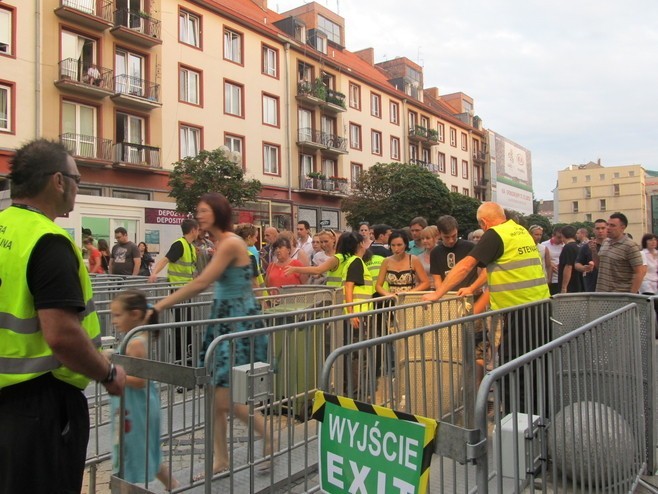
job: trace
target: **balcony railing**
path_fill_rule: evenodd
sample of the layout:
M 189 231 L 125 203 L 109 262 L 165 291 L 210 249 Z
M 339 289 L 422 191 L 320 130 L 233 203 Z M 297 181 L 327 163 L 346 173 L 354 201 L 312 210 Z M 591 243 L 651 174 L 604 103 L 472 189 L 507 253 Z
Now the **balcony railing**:
M 349 182 L 345 180 L 331 178 L 327 179 L 313 178 L 302 175 L 300 177 L 300 189 L 313 191 L 336 192 L 340 194 L 348 195 L 350 189 Z
M 486 152 L 482 151 L 477 151 L 473 153 L 473 159 L 475 160 L 484 162 L 486 159 Z
M 160 39 L 160 21 L 152 17 L 146 12 L 122 8 L 124 9 L 119 9 L 114 12 L 114 21 L 115 27 L 124 27 L 131 30 L 152 38 Z
M 95 64 L 88 63 L 79 59 L 69 58 L 59 62 L 59 82 L 66 82 L 70 81 L 101 89 L 104 89 L 111 92 L 113 84 L 113 71 Z
M 111 26 L 112 22 L 112 10 L 113 6 L 111 0 L 60 0 L 60 7 L 54 10 L 57 15 L 68 20 L 96 29 L 103 30 Z
M 161 168 L 160 159 L 160 148 L 146 145 L 127 142 L 117 143 L 115 147 L 115 162 L 121 164 L 128 164 L 146 168 Z
M 341 108 L 344 110 L 346 109 L 345 100 L 346 96 L 342 93 L 328 88 L 321 82 L 317 81 L 313 83 L 303 81 L 298 83 L 297 95 L 300 96 L 312 97 L 327 103 Z
M 409 132 L 409 137 L 414 138 L 428 142 L 438 143 L 439 139 L 439 134 L 437 130 L 427 128 L 423 126 L 415 125 L 410 127 Z
M 301 128 L 298 133 L 298 141 L 300 144 L 309 143 L 316 145 L 318 147 L 342 153 L 347 152 L 347 139 L 336 135 L 327 133 L 309 128 Z
M 148 100 L 154 103 L 159 103 L 159 93 L 160 85 L 132 76 L 124 74 L 114 77 L 114 89 L 116 94 L 120 94 L 132 96 Z
M 488 184 L 489 180 L 485 178 L 479 178 L 475 177 L 473 181 L 474 186 L 477 187 L 486 188 L 487 184 Z
M 65 133 L 60 135 L 60 141 L 67 149 L 71 155 L 75 158 L 95 160 L 112 161 L 112 141 L 109 139 L 105 139 L 93 136 L 70 133 Z
M 438 173 L 439 171 L 439 166 L 440 165 L 429 162 L 422 160 L 412 158 L 409 161 L 410 164 L 414 164 L 423 168 L 433 173 Z

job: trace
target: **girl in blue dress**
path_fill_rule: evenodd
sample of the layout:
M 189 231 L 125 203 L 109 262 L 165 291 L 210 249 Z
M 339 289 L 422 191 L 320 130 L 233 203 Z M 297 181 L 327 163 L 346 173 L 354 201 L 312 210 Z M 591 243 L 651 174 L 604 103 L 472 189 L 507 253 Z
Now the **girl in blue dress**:
M 171 477 L 165 464 L 161 460 L 160 435 L 160 396 L 155 382 L 132 376 L 127 376 L 124 394 L 125 405 L 124 436 L 124 470 L 123 479 L 132 483 L 144 483 L 153 481 L 156 477 L 162 482 L 166 489 L 170 490 L 179 484 Z M 134 328 L 142 324 L 147 312 L 147 301 L 145 295 L 137 290 L 126 290 L 117 295 L 110 305 L 113 324 L 120 333 L 124 335 Z M 113 446 L 112 453 L 113 473 L 119 474 L 120 398 L 112 396 L 111 401 L 111 422 Z M 126 350 L 126 355 L 139 358 L 147 358 L 147 337 L 141 334 L 129 340 Z
M 195 216 L 200 228 L 211 233 L 216 240 L 216 250 L 208 265 L 199 275 L 187 284 L 154 305 L 153 310 L 159 312 L 197 295 L 214 283 L 214 300 L 211 317 L 217 319 L 261 314 L 260 307 L 253 294 L 252 287 L 253 270 L 247 245 L 244 240 L 232 231 L 232 209 L 226 198 L 218 193 L 206 193 L 200 199 Z M 224 342 L 214 351 L 213 382 L 215 386 L 213 434 L 213 472 L 218 473 L 227 469 L 229 465 L 227 438 L 227 419 L 230 408 L 230 365 L 243 365 L 256 361 L 267 362 L 267 340 L 265 336 L 255 338 L 234 340 L 234 359 L 230 363 L 230 351 L 228 342 Z M 253 323 L 228 324 L 217 322 L 207 328 L 205 346 L 221 335 L 258 328 L 263 324 L 259 320 Z M 264 440 L 264 455 L 272 455 L 272 449 L 269 438 L 265 433 L 265 419 L 260 413 L 253 417 L 254 429 Z M 249 417 L 247 405 L 234 403 L 233 408 L 234 415 L 246 423 Z M 260 469 L 269 469 L 270 461 L 260 463 Z

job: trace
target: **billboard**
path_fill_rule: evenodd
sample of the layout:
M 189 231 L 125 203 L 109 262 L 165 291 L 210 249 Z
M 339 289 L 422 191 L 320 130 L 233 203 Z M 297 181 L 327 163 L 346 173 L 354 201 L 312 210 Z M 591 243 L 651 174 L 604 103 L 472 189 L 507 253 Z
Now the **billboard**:
M 491 177 L 492 199 L 506 209 L 511 209 L 527 215 L 533 213 L 533 201 L 531 155 L 530 151 L 502 136 L 492 131 L 488 131 L 491 161 Z

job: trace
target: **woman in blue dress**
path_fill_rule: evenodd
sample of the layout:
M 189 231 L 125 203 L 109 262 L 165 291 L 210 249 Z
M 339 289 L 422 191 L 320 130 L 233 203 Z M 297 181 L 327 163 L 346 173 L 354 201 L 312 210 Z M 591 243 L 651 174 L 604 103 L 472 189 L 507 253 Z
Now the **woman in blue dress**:
M 201 197 L 197 208 L 196 217 L 200 228 L 211 233 L 216 240 L 216 250 L 208 265 L 195 279 L 154 305 L 154 311 L 159 312 L 196 295 L 214 283 L 214 300 L 211 317 L 217 319 L 257 315 L 261 313 L 259 304 L 254 297 L 252 289 L 252 265 L 246 243 L 232 231 L 232 210 L 226 198 L 218 193 L 207 193 Z M 256 361 L 267 362 L 267 340 L 265 335 L 254 339 L 239 338 L 233 341 L 234 359 L 230 361 L 230 350 L 228 342 L 224 342 L 215 350 L 213 380 L 215 386 L 213 443 L 214 447 L 213 472 L 218 473 L 228 468 L 229 464 L 227 441 L 227 418 L 230 406 L 230 366 L 247 364 Z M 235 324 L 215 323 L 207 329 L 205 346 L 221 335 L 258 328 L 263 323 L 257 322 Z M 256 432 L 265 439 L 265 454 L 271 454 L 271 446 L 265 432 L 265 420 L 261 414 L 256 414 L 253 419 Z M 234 414 L 245 423 L 248 419 L 248 406 L 235 403 L 233 407 Z

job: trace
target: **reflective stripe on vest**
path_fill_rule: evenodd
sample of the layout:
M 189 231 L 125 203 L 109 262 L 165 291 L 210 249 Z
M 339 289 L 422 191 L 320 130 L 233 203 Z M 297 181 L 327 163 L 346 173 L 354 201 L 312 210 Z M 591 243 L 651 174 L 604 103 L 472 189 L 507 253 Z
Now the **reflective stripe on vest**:
M 183 236 L 176 241 L 181 243 L 183 250 L 183 255 L 175 262 L 169 263 L 168 272 L 168 281 L 174 283 L 187 283 L 193 279 L 196 268 L 196 250 Z
M 344 272 L 346 264 L 346 257 L 342 254 L 334 254 L 334 257 L 338 260 L 338 264 L 336 268 L 327 272 L 326 281 L 326 286 L 333 286 L 338 287 L 342 286 Z
M 372 277 L 364 261 L 359 256 L 352 256 L 346 261 L 342 280 L 344 285 L 346 281 L 347 274 L 350 266 L 353 262 L 360 262 L 363 264 L 364 280 L 364 285 L 358 285 L 354 284 L 353 291 L 353 302 L 361 300 L 366 300 L 369 302 L 362 304 L 353 306 L 353 312 L 356 313 L 372 310 L 373 306 L 371 300 L 374 292 L 373 289 Z M 347 307 L 344 313 L 348 313 Z
M 79 315 L 83 329 L 97 347 L 100 347 L 100 324 L 93 304 L 91 282 L 80 251 L 67 232 L 41 213 L 17 207 L 10 207 L 0 213 L 0 242 L 3 246 L 0 250 L 0 330 L 0 388 L 31 380 L 49 371 L 57 378 L 81 389 L 85 388 L 89 382 L 89 378 L 64 367 L 58 362 L 44 338 L 39 325 L 38 316 L 26 276 L 29 260 L 35 245 L 46 234 L 61 235 L 70 242 L 78 262 L 78 276 L 80 281 L 85 308 Z
M 537 247 L 533 239 L 525 229 L 510 219 L 504 223 L 493 227 L 503 241 L 504 250 L 501 257 L 487 266 L 487 275 L 490 295 L 490 303 L 493 310 L 514 306 L 547 298 L 550 296 Z

